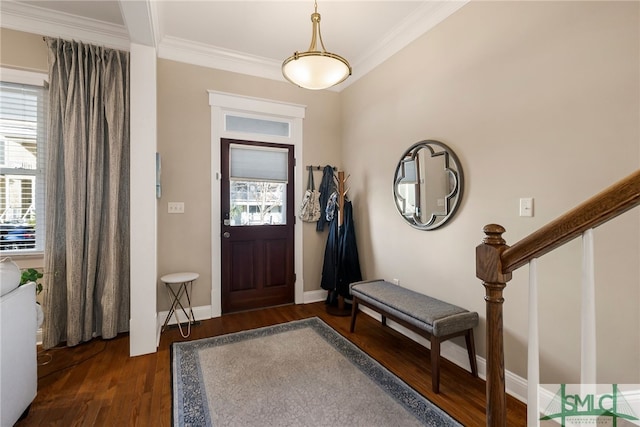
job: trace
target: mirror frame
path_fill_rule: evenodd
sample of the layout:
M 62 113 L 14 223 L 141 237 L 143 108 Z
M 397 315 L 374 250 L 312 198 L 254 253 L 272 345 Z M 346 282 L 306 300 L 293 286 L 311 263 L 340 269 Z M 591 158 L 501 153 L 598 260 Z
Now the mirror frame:
M 395 170 L 393 181 L 393 190 L 394 202 L 398 211 L 402 217 L 408 224 L 417 229 L 426 231 L 436 229 L 443 226 L 453 217 L 461 203 L 463 197 L 464 181 L 463 171 L 459 160 L 455 153 L 445 144 L 439 141 L 433 140 L 424 140 L 414 144 L 407 150 L 402 155 Z M 444 154 L 445 171 L 449 176 L 453 183 L 453 188 L 449 194 L 445 195 L 445 206 L 448 207 L 446 214 L 442 215 L 431 213 L 431 216 L 426 223 L 422 222 L 419 217 L 415 212 L 411 215 L 407 215 L 403 210 L 400 201 L 404 199 L 398 192 L 398 187 L 404 175 L 400 173 L 406 163 L 415 160 L 418 154 L 421 149 L 427 149 L 432 158 Z M 418 180 L 417 185 L 421 184 Z

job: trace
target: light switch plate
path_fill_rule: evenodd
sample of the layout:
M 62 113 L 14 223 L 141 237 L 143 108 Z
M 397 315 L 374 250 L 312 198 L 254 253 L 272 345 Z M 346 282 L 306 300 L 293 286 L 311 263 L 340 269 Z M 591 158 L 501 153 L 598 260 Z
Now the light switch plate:
M 168 213 L 173 214 L 185 213 L 184 212 L 184 202 L 168 202 Z
M 533 217 L 533 198 L 520 198 L 520 204 L 519 215 L 522 217 Z

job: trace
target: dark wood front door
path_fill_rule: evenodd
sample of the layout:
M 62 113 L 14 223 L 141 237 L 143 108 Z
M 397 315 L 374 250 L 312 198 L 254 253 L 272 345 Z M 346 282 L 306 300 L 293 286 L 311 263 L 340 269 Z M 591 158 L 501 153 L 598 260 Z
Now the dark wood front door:
M 293 146 L 289 145 L 221 139 L 221 182 L 222 236 L 221 240 L 222 312 L 227 313 L 285 304 L 294 302 L 295 277 L 294 262 L 294 223 L 295 219 L 293 173 Z M 261 170 L 273 167 L 284 171 L 284 176 L 270 176 L 279 171 Z M 254 175 L 252 170 L 260 170 Z

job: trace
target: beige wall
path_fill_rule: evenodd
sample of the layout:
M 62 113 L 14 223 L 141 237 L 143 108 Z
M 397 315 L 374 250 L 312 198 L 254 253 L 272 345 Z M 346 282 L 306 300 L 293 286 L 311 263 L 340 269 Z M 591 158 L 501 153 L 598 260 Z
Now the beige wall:
M 207 91 L 212 90 L 306 105 L 303 135 L 303 159 L 297 159 L 298 166 L 331 164 L 340 167 L 340 119 L 339 94 L 335 92 L 309 92 L 286 83 L 268 80 L 161 59 L 158 63 L 158 150 L 162 156 L 162 196 L 158 208 L 158 255 L 159 275 L 180 270 L 198 271 L 201 276 L 194 289 L 194 305 L 209 305 L 211 300 L 212 243 L 211 238 L 211 110 Z M 327 229 L 322 233 L 316 232 L 314 224 L 303 223 L 304 258 L 303 263 L 305 291 L 320 289 L 320 276 Z M 167 214 L 168 201 L 184 201 L 185 215 Z M 159 289 L 158 300 L 159 310 L 168 310 L 169 302 L 165 289 Z M 306 173 L 305 182 L 296 184 L 296 192 L 302 192 L 306 183 Z M 316 178 L 319 185 L 321 175 L 317 174 Z
M 0 65 L 5 67 L 48 73 L 47 47 L 41 35 L 32 34 L 1 28 L 0 31 Z
M 505 226 L 507 243 L 513 243 L 640 166 L 639 2 L 472 2 L 343 92 L 343 163 L 351 177 L 351 195 L 354 200 L 359 250 L 366 278 L 398 278 L 401 284 L 480 312 L 482 320 L 476 338 L 479 354 L 485 356 L 484 289 L 475 275 L 475 248 L 483 239 L 482 226 L 494 222 Z M 598 376 L 599 382 L 640 383 L 640 320 L 637 307 L 640 300 L 640 209 L 595 231 L 597 300 Z M 392 175 L 403 151 L 421 139 L 438 139 L 450 146 L 462 160 L 466 181 L 464 200 L 455 218 L 441 230 L 425 232 L 413 229 L 397 214 L 392 197 Z M 579 239 L 539 260 L 541 363 L 541 382 L 579 382 L 579 286 L 581 266 L 581 244 Z M 504 321 L 507 369 L 526 378 L 528 266 L 515 272 L 505 291 Z M 535 197 L 535 217 L 529 218 L 517 216 L 520 197 Z

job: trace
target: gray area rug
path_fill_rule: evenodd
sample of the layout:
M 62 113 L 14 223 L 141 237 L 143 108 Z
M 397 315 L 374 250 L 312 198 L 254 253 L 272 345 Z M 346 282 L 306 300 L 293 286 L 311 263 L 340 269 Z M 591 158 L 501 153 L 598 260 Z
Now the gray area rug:
M 456 421 L 338 333 L 317 317 L 268 327 L 194 341 L 172 343 L 173 426 L 368 426 L 461 426 Z

